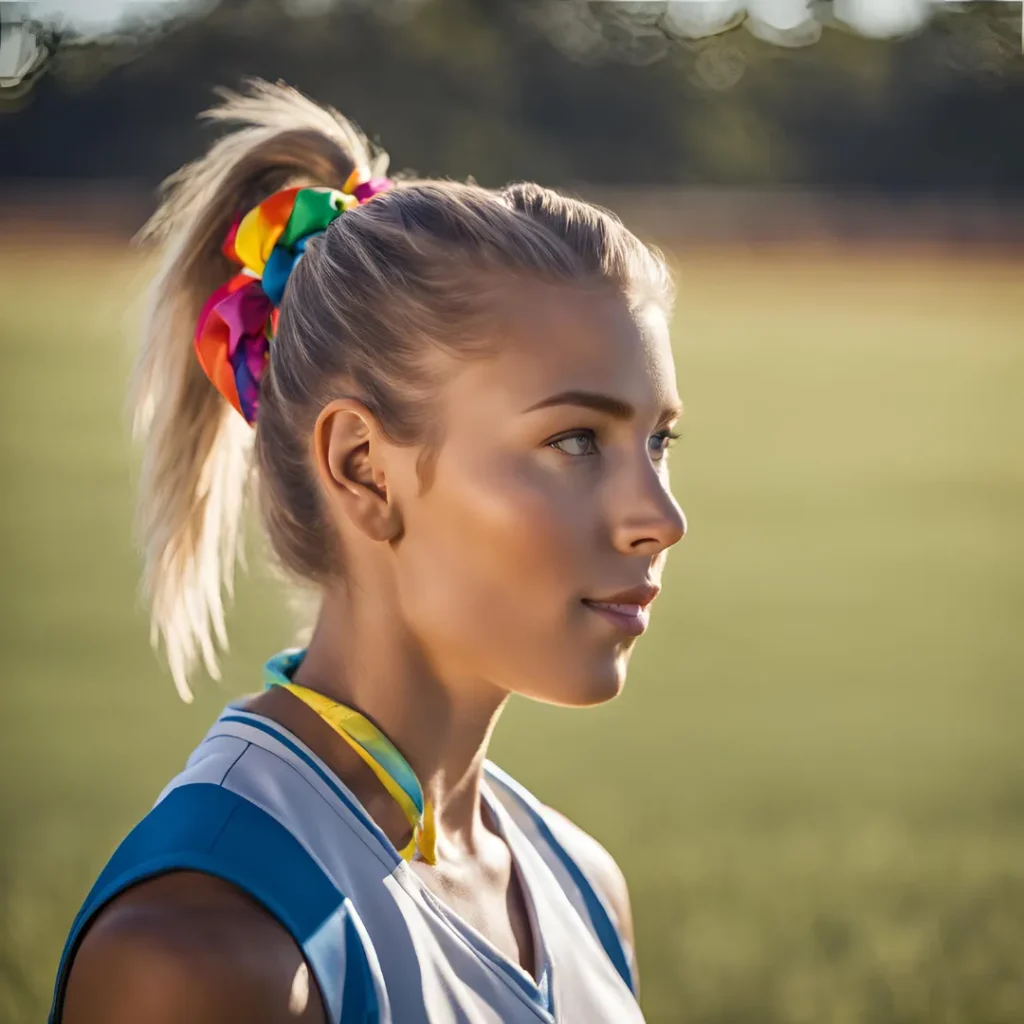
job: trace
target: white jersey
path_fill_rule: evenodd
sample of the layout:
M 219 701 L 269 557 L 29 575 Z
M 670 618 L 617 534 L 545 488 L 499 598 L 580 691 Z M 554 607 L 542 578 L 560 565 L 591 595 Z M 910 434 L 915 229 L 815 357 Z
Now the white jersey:
M 538 1021 L 571 1024 L 638 1024 L 643 1018 L 634 994 L 633 953 L 619 931 L 613 913 L 572 853 L 581 836 L 493 764 L 487 763 L 481 792 L 508 844 L 520 876 L 536 946 L 535 972 L 528 974 L 430 892 L 344 784 L 307 746 L 274 721 L 230 704 L 149 813 L 121 844 L 100 876 L 73 925 L 58 975 L 51 1024 L 58 1024 L 68 965 L 85 930 L 105 904 L 131 885 L 173 870 L 196 870 L 225 879 L 255 899 L 288 930 L 303 951 L 318 984 L 329 1021 L 344 1024 L 524 1024 Z

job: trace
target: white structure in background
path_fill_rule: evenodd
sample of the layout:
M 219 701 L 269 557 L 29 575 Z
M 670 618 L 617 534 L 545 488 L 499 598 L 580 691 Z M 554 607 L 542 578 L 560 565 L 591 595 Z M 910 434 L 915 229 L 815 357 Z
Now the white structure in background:
M 839 24 L 866 36 L 877 37 L 897 36 L 916 30 L 926 22 L 934 5 L 943 0 L 836 0 L 831 4 L 802 0 L 668 0 L 661 24 L 668 34 L 681 38 L 696 39 L 726 31 L 742 23 L 753 34 L 764 41 L 784 46 L 799 46 L 812 44 L 820 38 L 822 24 Z
M 157 21 L 173 12 L 175 8 L 193 6 L 181 0 L 24 0 L 15 6 L 25 9 L 30 19 L 48 23 L 65 24 L 84 34 L 101 34 L 116 28 L 128 17 L 149 21 Z
M 16 87 L 40 68 L 49 55 L 49 51 L 32 32 L 23 31 L 21 21 L 14 18 L 14 4 L 4 10 L 0 9 L 0 15 L 3 19 L 0 23 L 0 89 Z
M 905 34 L 916 30 L 926 22 L 933 4 L 928 0 L 834 0 L 832 9 L 834 18 L 848 25 L 862 35 L 876 37 L 886 37 Z
M 842 27 L 868 37 L 885 38 L 907 34 L 923 27 L 939 0 L 753 0 L 618 0 L 624 13 L 629 11 L 629 22 L 649 34 L 659 32 L 676 39 L 703 39 L 743 25 L 755 37 L 776 46 L 797 47 L 813 44 L 820 38 L 823 24 Z M 0 0 L 0 89 L 14 87 L 31 78 L 49 56 L 49 45 L 33 31 L 32 22 L 71 27 L 81 37 L 101 35 L 124 25 L 128 19 L 135 27 L 186 10 L 197 15 L 216 6 L 215 0 Z M 589 14 L 585 0 L 556 0 L 547 10 L 560 16 L 555 26 L 570 51 L 586 52 L 600 40 L 600 27 Z M 332 9 L 339 0 L 283 0 L 289 13 L 311 16 Z M 716 68 L 714 77 L 723 77 L 725 86 L 742 75 L 742 69 Z M 1024 48 L 1024 5 L 1022 1 L 1022 52 Z
M 52 54 L 54 34 L 70 28 L 73 42 L 87 41 L 113 33 L 121 29 L 138 32 L 157 26 L 170 15 L 185 11 L 199 15 L 215 6 L 218 0 L 17 0 L 0 0 L 0 90 L 27 87 Z

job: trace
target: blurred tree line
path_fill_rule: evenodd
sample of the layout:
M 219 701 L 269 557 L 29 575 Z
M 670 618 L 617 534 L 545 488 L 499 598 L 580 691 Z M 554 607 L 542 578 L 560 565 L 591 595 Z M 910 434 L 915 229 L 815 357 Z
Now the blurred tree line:
M 524 176 L 558 184 L 804 185 L 890 192 L 959 189 L 998 195 L 1024 191 L 1024 135 L 1018 127 L 1024 92 L 1019 6 L 982 2 L 938 12 L 924 32 L 886 43 L 828 29 L 815 45 L 794 50 L 772 46 L 739 29 L 694 42 L 661 37 L 642 16 L 657 4 L 626 5 L 572 0 L 208 0 L 202 14 L 62 47 L 31 89 L 0 91 L 0 177 L 7 179 L 115 180 L 151 186 L 207 144 L 210 131 L 194 119 L 220 85 L 238 85 L 246 75 L 281 78 L 348 114 L 393 154 L 393 168 L 476 180 L 489 186 Z

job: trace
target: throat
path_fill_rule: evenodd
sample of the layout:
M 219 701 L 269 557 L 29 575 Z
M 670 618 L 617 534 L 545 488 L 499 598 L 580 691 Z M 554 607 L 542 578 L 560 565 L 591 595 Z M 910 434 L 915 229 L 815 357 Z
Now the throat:
M 485 832 L 472 855 L 445 856 L 445 843 L 440 844 L 438 862 L 434 867 L 417 860 L 409 865 L 421 883 L 444 907 L 453 924 L 470 934 L 471 939 L 478 937 L 502 957 L 519 967 L 539 986 L 542 972 L 539 938 L 536 934 L 536 915 L 523 872 L 516 859 L 514 851 L 485 798 L 481 806 Z

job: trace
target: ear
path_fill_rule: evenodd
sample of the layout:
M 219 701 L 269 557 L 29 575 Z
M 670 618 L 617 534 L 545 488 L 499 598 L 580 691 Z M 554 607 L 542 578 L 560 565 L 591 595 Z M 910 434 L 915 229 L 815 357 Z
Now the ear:
M 388 485 L 382 457 L 385 441 L 376 418 L 360 401 L 346 398 L 332 401 L 320 412 L 314 428 L 314 452 L 317 471 L 323 493 L 333 514 L 349 521 L 371 540 L 390 541 L 401 533 L 401 522 L 397 509 L 389 498 Z

